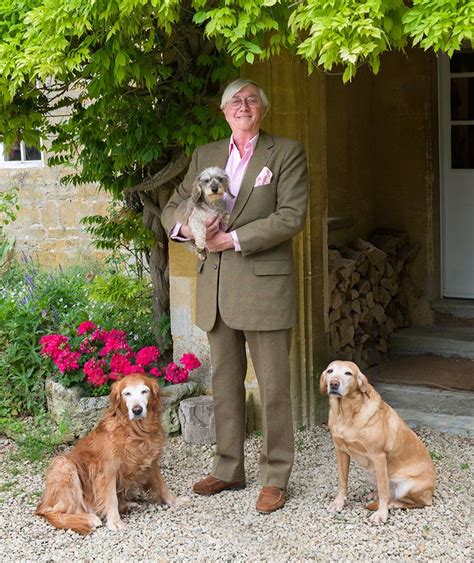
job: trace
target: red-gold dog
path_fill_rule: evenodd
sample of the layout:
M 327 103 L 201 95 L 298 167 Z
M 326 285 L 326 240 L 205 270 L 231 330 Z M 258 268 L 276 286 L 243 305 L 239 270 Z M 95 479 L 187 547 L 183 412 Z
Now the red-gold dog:
M 69 453 L 54 458 L 47 471 L 45 492 L 36 510 L 37 515 L 42 516 L 57 528 L 71 529 L 86 535 L 102 524 L 101 518 L 105 518 L 110 531 L 126 528 L 119 514 L 127 511 L 134 494 L 138 488 L 145 489 L 151 502 L 161 502 L 173 506 L 180 506 L 190 500 L 185 497 L 175 497 L 168 489 L 161 475 L 159 461 L 166 440 L 160 419 L 161 411 L 160 391 L 157 382 L 143 375 L 136 374 L 127 376 L 113 384 L 110 396 L 110 407 L 99 425 L 80 441 Z

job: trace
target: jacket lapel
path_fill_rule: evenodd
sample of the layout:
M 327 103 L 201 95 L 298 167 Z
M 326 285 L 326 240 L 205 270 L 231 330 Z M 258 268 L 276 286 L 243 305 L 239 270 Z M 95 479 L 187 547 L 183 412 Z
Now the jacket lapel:
M 268 161 L 272 152 L 273 142 L 272 136 L 263 131 L 261 131 L 253 154 L 246 171 L 229 220 L 226 231 L 229 231 L 235 221 L 242 211 L 250 196 L 254 187 L 257 176 Z

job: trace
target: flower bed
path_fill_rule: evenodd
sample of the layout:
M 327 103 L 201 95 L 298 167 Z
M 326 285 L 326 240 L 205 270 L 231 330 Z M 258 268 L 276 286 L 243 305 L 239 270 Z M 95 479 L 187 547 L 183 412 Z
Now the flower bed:
M 110 386 L 114 381 L 133 373 L 147 374 L 158 379 L 161 386 L 187 382 L 190 372 L 200 366 L 199 360 L 192 354 L 183 354 L 180 360 L 181 366 L 171 361 L 166 367 L 159 364 L 160 350 L 155 346 L 146 346 L 135 352 L 131 347 L 124 331 L 113 329 L 108 331 L 101 329 L 91 321 L 85 321 L 79 325 L 75 334 L 71 336 L 60 334 L 44 335 L 40 341 L 42 355 L 51 359 L 57 371 L 55 377 L 66 388 L 78 385 L 91 395 L 103 395 L 108 394 Z
M 189 380 L 189 373 L 200 366 L 199 360 L 192 354 L 183 354 L 180 360 L 181 365 L 171 362 L 164 366 L 160 364 L 160 350 L 155 346 L 148 346 L 135 351 L 131 347 L 124 331 L 114 329 L 107 331 L 100 328 L 89 320 L 80 324 L 74 335 L 53 334 L 43 336 L 40 341 L 42 356 L 50 359 L 53 365 L 54 375 L 47 380 L 45 387 L 48 410 L 52 419 L 68 429 L 65 439 L 71 439 L 86 434 L 97 423 L 108 404 L 108 395 L 113 382 L 131 374 L 141 373 L 157 378 L 160 385 L 165 388 L 163 399 L 164 406 L 163 421 L 167 433 L 178 432 L 180 427 L 177 410 L 181 399 L 192 396 L 198 389 L 198 384 Z

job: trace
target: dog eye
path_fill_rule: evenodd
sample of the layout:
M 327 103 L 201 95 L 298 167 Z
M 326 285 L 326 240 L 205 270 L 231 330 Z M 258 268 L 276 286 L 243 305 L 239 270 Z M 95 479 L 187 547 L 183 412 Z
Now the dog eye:
M 142 394 L 148 394 L 149 392 L 149 390 L 148 389 L 144 389 L 143 391 L 142 389 Z
M 333 369 L 331 369 L 333 368 L 329 369 L 328 368 L 327 373 L 333 373 Z
M 129 397 L 127 396 L 131 396 L 131 393 L 127 391 L 123 393 L 123 395 Z
M 353 375 L 352 372 L 348 371 L 347 372 L 346 370 L 345 375 L 352 376 Z

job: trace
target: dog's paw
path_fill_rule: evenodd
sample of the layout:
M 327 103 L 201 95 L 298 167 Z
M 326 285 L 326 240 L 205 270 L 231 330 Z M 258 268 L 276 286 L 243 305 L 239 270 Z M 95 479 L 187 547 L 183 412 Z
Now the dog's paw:
M 111 520 L 107 520 L 107 528 L 112 531 L 117 531 L 124 530 L 126 527 L 125 523 L 119 518 L 117 519 Z
M 380 510 L 380 509 L 370 516 L 369 521 L 373 524 L 377 524 L 375 525 L 386 523 L 386 522 L 388 518 L 388 510 Z
M 344 499 L 337 499 L 337 498 L 327 506 L 327 510 L 330 512 L 339 512 L 343 509 L 344 503 Z
M 93 527 L 95 529 L 102 526 L 103 525 L 102 521 L 97 515 L 93 514 L 90 515 L 91 524 Z
M 190 497 L 184 496 L 178 496 L 180 497 L 176 497 L 171 501 L 166 504 L 172 508 L 177 508 L 190 504 L 191 500 Z

